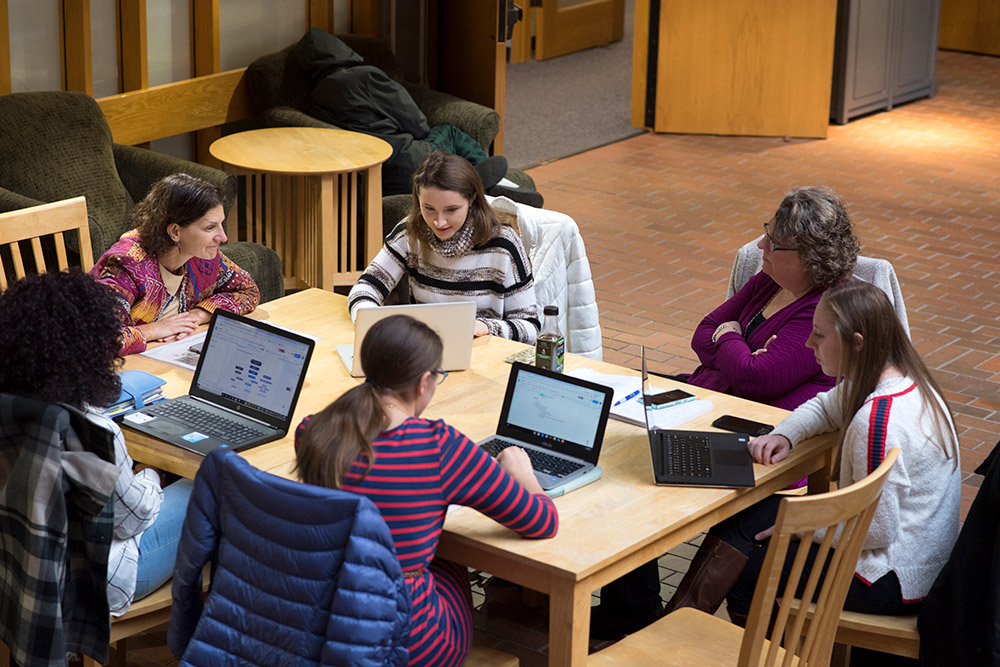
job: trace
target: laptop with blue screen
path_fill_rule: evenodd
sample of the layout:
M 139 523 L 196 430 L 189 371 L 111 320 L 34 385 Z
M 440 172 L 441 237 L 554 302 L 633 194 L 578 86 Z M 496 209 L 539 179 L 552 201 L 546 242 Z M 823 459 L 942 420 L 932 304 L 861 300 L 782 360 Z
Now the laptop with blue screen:
M 153 404 L 115 418 L 124 426 L 203 455 L 217 448 L 224 447 L 240 451 L 281 438 L 288 432 L 315 343 L 311 339 L 271 325 L 217 309 L 213 315 L 188 395 Z
M 525 450 L 532 462 L 536 477 L 545 493 L 554 497 L 599 479 L 602 472 L 597 464 L 612 402 L 613 390 L 606 386 L 517 362 L 512 365 L 496 434 L 479 443 L 494 457 L 507 446 L 515 445 Z

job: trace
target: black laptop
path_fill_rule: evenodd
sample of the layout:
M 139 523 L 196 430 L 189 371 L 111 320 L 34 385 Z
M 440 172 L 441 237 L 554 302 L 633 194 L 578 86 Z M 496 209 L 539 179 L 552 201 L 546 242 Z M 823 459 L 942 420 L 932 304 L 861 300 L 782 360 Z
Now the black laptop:
M 613 390 L 609 387 L 571 376 L 516 362 L 512 366 L 496 434 L 479 443 L 494 457 L 507 446 L 516 445 L 525 450 L 532 462 L 536 477 L 545 493 L 554 497 L 599 479 L 602 471 L 597 464 L 612 402 Z
M 188 395 L 153 404 L 115 418 L 124 426 L 203 455 L 217 448 L 223 447 L 241 451 L 284 437 L 290 428 L 292 417 L 314 347 L 314 341 L 298 334 L 258 321 L 217 309 L 214 313 Z
M 755 487 L 755 481 L 752 460 L 747 447 L 749 439 L 747 434 L 700 431 L 687 431 L 650 427 L 650 411 L 655 409 L 648 400 L 644 400 L 646 425 L 650 444 L 654 477 L 656 485 L 676 485 L 736 488 Z M 644 398 L 650 392 L 644 346 L 641 350 L 642 378 L 642 389 Z

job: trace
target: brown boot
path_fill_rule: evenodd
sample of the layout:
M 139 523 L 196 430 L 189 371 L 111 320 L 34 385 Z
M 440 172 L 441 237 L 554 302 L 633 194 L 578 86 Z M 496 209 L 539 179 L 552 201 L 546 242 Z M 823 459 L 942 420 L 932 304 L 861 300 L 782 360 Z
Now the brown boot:
M 732 546 L 711 534 L 707 534 L 697 552 L 688 571 L 664 609 L 664 615 L 682 607 L 692 607 L 713 615 L 741 574 L 748 560 L 747 556 Z

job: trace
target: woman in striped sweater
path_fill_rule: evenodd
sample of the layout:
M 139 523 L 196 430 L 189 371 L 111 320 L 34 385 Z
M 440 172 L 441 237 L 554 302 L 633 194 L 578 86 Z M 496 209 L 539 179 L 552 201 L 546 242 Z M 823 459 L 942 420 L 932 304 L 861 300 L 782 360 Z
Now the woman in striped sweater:
M 530 261 L 518 234 L 504 214 L 494 211 L 486 200 L 479 175 L 466 159 L 436 151 L 426 158 L 413 176 L 413 200 L 410 214 L 389 233 L 382 248 L 350 291 L 348 302 L 352 320 L 359 308 L 380 306 L 404 276 L 408 275 L 411 303 L 474 301 L 477 305 L 476 336 L 490 334 L 531 344 L 535 342 L 539 327 Z
M 298 426 L 296 449 L 298 474 L 302 482 L 363 493 L 378 506 L 391 531 L 411 598 L 410 665 L 449 666 L 462 664 L 468 652 L 472 635 L 471 594 L 466 568 L 434 557 L 449 504 L 472 506 L 528 539 L 555 536 L 559 520 L 553 501 L 541 491 L 525 451 L 515 447 L 506 448 L 496 460 L 446 423 L 419 418 L 447 374 L 440 370 L 443 343 L 432 329 L 408 316 L 397 315 L 377 322 L 367 333 L 360 350 L 362 366 L 368 379 Z

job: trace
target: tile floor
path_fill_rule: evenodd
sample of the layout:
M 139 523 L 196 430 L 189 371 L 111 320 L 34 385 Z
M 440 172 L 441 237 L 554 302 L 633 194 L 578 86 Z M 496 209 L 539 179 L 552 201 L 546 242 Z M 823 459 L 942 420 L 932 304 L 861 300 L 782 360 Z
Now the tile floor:
M 639 344 L 644 342 L 658 371 L 675 372 L 693 368 L 696 361 L 689 347 L 690 335 L 701 317 L 723 300 L 735 249 L 756 236 L 787 190 L 798 185 L 821 184 L 833 187 L 846 202 L 863 242 L 863 253 L 892 261 L 906 300 L 913 341 L 941 383 L 957 415 L 963 471 L 963 517 L 980 481 L 972 473 L 1000 436 L 1000 272 L 997 268 L 1000 247 L 1000 58 L 939 52 L 937 96 L 832 128 L 826 140 L 646 134 L 530 170 L 549 207 L 574 216 L 585 238 L 601 312 L 606 360 L 635 367 Z M 487 583 L 475 586 L 477 640 L 515 654 L 529 667 L 546 664 L 546 610 L 522 606 L 519 595 Z M 162 633 L 152 633 L 138 642 L 128 661 L 139 666 L 176 664 L 162 645 Z M 668 598 L 696 547 L 696 540 L 660 559 L 664 593 Z

